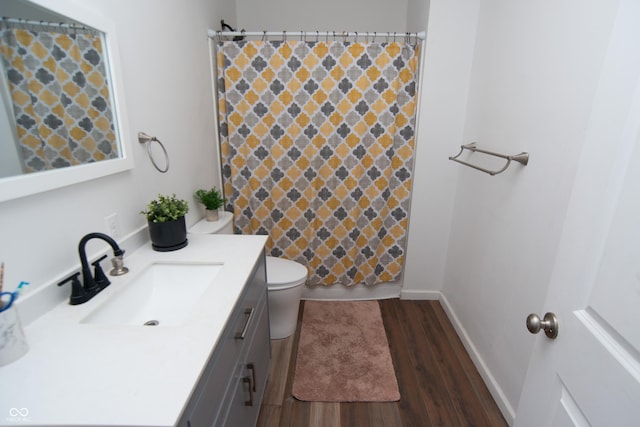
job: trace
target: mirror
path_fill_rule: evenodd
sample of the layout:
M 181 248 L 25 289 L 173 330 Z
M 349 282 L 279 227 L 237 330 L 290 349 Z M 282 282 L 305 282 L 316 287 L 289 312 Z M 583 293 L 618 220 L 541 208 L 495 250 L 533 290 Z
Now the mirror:
M 0 193 L 0 202 L 116 173 L 134 167 L 127 140 L 126 117 L 119 78 L 118 54 L 114 25 L 102 16 L 83 9 L 71 0 L 0 0 L 0 8 L 3 17 L 0 89 Z

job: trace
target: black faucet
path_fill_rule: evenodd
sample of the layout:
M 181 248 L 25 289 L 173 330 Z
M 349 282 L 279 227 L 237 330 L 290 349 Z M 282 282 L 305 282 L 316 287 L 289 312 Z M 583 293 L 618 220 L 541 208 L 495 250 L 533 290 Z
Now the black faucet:
M 80 240 L 78 248 L 81 263 L 82 285 L 79 283 L 78 276 L 81 273 L 76 273 L 58 284 L 60 286 L 68 282 L 72 282 L 72 293 L 69 301 L 72 306 L 86 302 L 110 284 L 110 282 L 99 264 L 107 256 L 105 255 L 93 263 L 95 274 L 93 276 L 87 259 L 85 247 L 87 242 L 92 239 L 97 238 L 104 240 L 112 247 L 114 256 L 113 262 L 114 268 L 111 273 L 113 275 L 118 275 L 126 273 L 128 269 L 122 265 L 122 257 L 125 251 L 120 248 L 113 238 L 103 233 L 94 232 L 86 235 Z
M 102 272 L 100 279 L 97 283 L 91 272 L 87 258 L 85 248 L 87 242 L 92 239 L 97 238 L 104 240 L 111 246 L 115 257 L 121 256 L 125 253 L 110 236 L 102 233 L 94 232 L 86 235 L 80 240 L 78 248 L 81 263 L 81 267 L 84 289 L 89 292 L 96 291 L 101 288 L 107 287 L 110 282 Z M 99 264 L 97 264 L 96 269 L 98 269 Z

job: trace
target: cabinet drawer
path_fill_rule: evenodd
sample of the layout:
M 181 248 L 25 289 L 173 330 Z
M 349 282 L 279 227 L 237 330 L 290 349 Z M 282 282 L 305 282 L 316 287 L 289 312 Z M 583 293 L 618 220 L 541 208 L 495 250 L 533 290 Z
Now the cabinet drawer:
M 255 331 L 245 355 L 238 361 L 224 406 L 228 408 L 228 413 L 224 416 L 220 414 L 221 419 L 216 422 L 215 426 L 255 426 L 267 383 L 270 358 L 269 323 L 267 306 L 265 300 L 265 304 L 261 304 L 259 317 L 256 318 Z

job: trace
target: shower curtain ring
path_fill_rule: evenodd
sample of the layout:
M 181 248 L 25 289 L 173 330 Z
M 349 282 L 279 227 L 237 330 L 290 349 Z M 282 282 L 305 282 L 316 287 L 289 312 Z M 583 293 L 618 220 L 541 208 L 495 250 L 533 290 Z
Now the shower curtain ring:
M 394 30 L 393 37 L 393 41 L 395 44 L 396 40 L 396 33 Z
M 286 30 L 283 30 L 283 34 L 282 39 L 283 42 L 286 42 Z
M 356 30 L 354 40 L 357 44 L 358 40 L 358 34 Z
M 372 42 L 375 43 L 376 38 L 377 34 L 377 33 L 378 32 L 374 31 Z
M 343 31 L 343 35 L 342 33 L 343 39 L 343 43 L 346 43 L 346 38 L 347 40 L 348 33 L 347 31 Z
M 316 30 L 316 43 L 320 42 L 319 41 L 319 32 L 320 31 Z
M 306 34 L 305 36 L 304 31 L 301 31 L 300 34 L 300 40 L 302 43 L 303 39 L 303 34 L 305 39 L 304 41 L 306 42 Z
M 263 43 L 265 40 L 266 42 L 267 32 L 266 30 L 263 30 L 263 34 L 262 39 Z
M 390 38 L 390 34 L 391 33 L 387 32 L 386 37 L 386 42 L 388 45 Z

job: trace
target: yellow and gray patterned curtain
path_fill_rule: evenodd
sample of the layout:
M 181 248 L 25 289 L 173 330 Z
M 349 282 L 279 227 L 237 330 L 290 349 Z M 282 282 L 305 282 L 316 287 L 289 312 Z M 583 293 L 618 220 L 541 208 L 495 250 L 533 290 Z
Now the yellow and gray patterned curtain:
M 2 21 L 0 25 L 0 52 L 12 99 L 20 150 L 22 155 L 24 172 L 34 172 L 59 168 L 118 157 L 118 148 L 113 123 L 112 105 L 108 85 L 105 54 L 102 37 L 90 30 L 64 28 L 56 24 L 26 24 Z
M 269 234 L 268 250 L 271 255 L 296 260 L 309 268 L 309 285 L 355 284 L 360 283 L 371 285 L 400 279 L 404 263 L 412 180 L 416 99 L 417 48 L 406 43 L 313 42 L 297 41 L 250 41 L 246 42 L 222 42 L 218 44 L 219 110 L 224 187 L 237 232 L 244 234 Z

